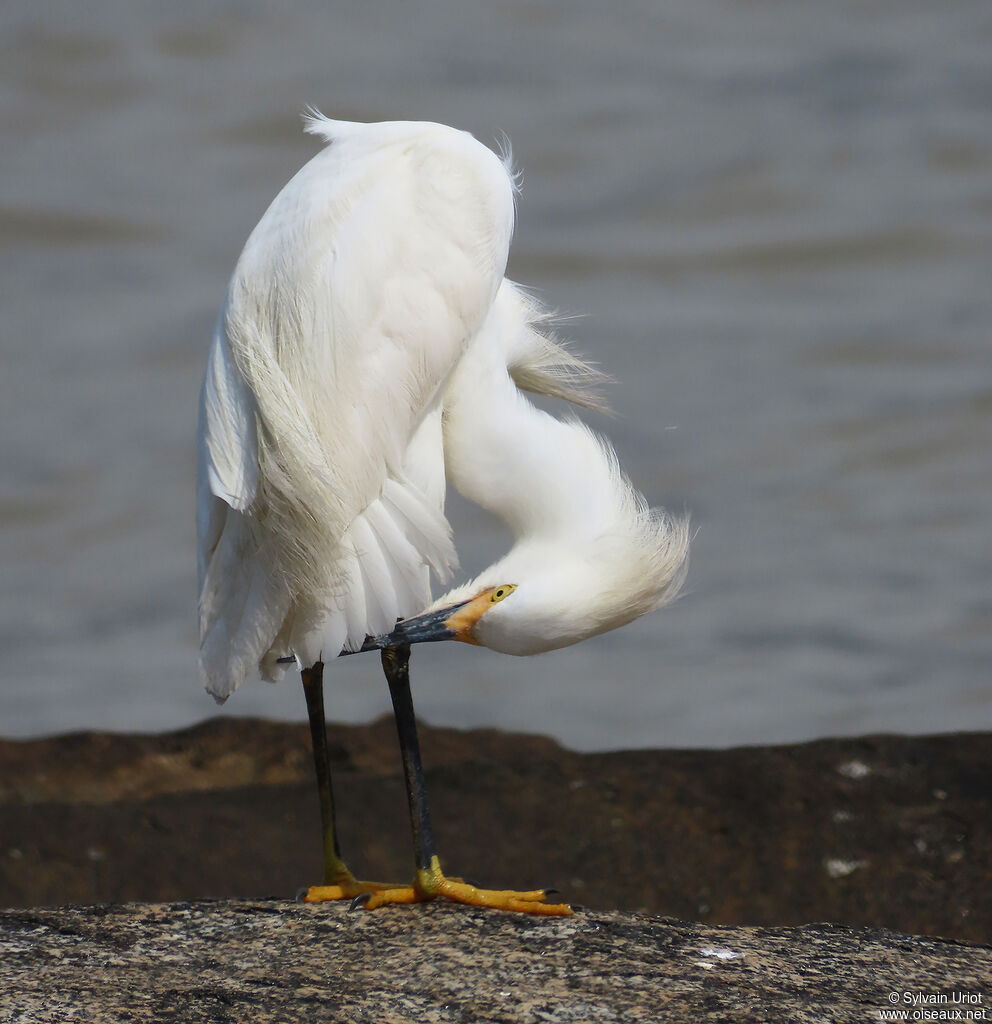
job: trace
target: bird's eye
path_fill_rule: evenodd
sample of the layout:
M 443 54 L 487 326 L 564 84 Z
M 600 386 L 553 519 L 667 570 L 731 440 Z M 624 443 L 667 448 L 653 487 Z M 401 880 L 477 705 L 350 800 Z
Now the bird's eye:
M 496 588 L 491 592 L 490 599 L 491 603 L 498 603 L 504 599 L 516 589 L 516 585 L 511 584 L 507 584 Z

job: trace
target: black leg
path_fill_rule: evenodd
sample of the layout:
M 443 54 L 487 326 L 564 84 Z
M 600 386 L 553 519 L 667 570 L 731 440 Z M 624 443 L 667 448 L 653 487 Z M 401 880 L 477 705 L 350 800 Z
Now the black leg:
M 371 909 L 390 903 L 412 903 L 442 897 L 468 905 L 547 915 L 569 915 L 573 911 L 565 904 L 548 905 L 546 890 L 517 891 L 480 889 L 459 879 L 445 878 L 437 855 L 430 817 L 409 680 L 410 646 L 403 644 L 382 649 L 381 657 L 392 700 L 403 762 L 415 851 L 416 873 L 413 885 L 372 892 L 363 902 Z
M 381 655 L 382 665 L 388 683 L 393 706 L 405 776 L 417 870 L 428 871 L 437 859 L 419 747 L 416 723 L 410 688 L 409 673 L 410 646 L 405 644 L 382 649 Z
M 351 873 L 341 858 L 335 827 L 335 815 L 327 741 L 323 695 L 323 662 L 317 662 L 308 669 L 302 669 L 301 674 L 307 706 L 320 805 L 323 841 L 324 885 L 330 885 L 353 880 Z

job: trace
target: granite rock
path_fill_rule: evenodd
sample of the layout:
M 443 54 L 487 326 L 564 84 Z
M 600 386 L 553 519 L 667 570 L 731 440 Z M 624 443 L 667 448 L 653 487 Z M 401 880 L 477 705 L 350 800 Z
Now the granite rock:
M 911 999 L 946 1000 L 941 1009 L 986 1010 L 992 997 L 992 949 L 889 932 L 819 925 L 790 928 L 715 927 L 623 913 L 581 912 L 570 918 L 543 919 L 437 904 L 349 912 L 346 904 L 305 905 L 282 901 L 218 901 L 8 911 L 0 914 L 0 1019 L 23 1024 L 147 1022 L 184 1024 L 337 1022 L 386 1024 L 448 1022 L 672 1022 L 725 1021 L 859 1022 L 884 1019 L 879 1011 L 914 1008 Z

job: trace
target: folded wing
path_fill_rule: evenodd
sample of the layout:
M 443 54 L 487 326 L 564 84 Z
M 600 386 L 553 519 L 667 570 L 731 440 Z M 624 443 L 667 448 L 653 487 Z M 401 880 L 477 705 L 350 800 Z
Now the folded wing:
M 278 655 L 291 652 L 304 659 L 328 657 L 426 603 L 428 565 L 443 574 L 455 558 L 443 512 L 443 465 L 440 447 L 440 405 L 443 386 L 468 344 L 483 323 L 502 279 L 513 221 L 512 181 L 497 157 L 469 136 L 439 125 L 402 123 L 363 125 L 312 118 L 309 128 L 332 142 L 281 191 L 252 233 L 234 271 L 222 320 L 212 346 L 201 406 L 199 507 L 201 668 L 208 690 L 223 699 L 257 662 L 273 677 Z

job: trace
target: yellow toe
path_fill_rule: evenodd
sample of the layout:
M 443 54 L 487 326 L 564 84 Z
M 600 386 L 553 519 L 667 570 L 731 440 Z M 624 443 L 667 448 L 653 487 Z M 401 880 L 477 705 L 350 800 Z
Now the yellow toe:
M 548 904 L 548 892 L 544 889 L 524 891 L 482 889 L 461 880 L 444 876 L 436 856 L 428 869 L 419 870 L 412 885 L 391 887 L 382 886 L 371 891 L 368 899 L 363 901 L 366 909 L 372 910 L 388 904 L 410 904 L 441 898 L 467 905 L 523 913 L 552 916 L 568 916 L 574 912 L 568 904 Z
M 338 884 L 309 886 L 303 900 L 310 903 L 340 900 L 352 900 L 361 895 L 372 894 L 385 890 L 391 891 L 399 887 L 394 883 L 367 881 L 352 879 Z
M 547 894 L 545 890 L 518 891 L 510 890 L 493 890 L 481 889 L 465 883 L 460 883 L 444 878 L 439 889 L 439 894 L 452 901 L 472 906 L 500 909 L 513 912 L 552 916 L 568 916 L 573 914 L 572 908 L 566 904 L 550 904 L 546 902 Z
M 378 890 L 372 893 L 368 900 L 364 901 L 365 909 L 372 910 L 388 904 L 411 904 L 425 901 L 434 898 L 419 891 L 413 886 L 396 886 Z

